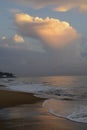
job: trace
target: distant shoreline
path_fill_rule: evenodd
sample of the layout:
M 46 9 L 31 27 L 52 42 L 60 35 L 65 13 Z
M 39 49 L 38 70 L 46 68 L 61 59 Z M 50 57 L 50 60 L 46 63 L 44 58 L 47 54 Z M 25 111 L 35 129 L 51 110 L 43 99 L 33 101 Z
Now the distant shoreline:
M 8 72 L 0 72 L 0 78 L 14 78 L 17 77 L 13 74 Z

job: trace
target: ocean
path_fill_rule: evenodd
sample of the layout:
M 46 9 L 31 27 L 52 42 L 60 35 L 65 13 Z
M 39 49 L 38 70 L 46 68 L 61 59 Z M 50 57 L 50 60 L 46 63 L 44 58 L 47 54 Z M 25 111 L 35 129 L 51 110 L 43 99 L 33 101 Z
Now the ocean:
M 5 79 L 7 78 L 0 79 L 0 86 L 6 86 L 4 87 L 0 87 L 1 91 L 3 89 L 8 90 L 17 91 L 21 92 L 32 93 L 36 96 L 39 97 L 44 98 L 44 100 L 42 104 L 42 107 L 46 108 L 48 112 L 57 117 L 57 116 L 60 117 L 71 120 L 76 122 L 87 123 L 87 76 L 48 76 L 46 77 L 23 77 L 11 78 Z M 0 117 L 2 113 L 2 110 L 0 110 Z

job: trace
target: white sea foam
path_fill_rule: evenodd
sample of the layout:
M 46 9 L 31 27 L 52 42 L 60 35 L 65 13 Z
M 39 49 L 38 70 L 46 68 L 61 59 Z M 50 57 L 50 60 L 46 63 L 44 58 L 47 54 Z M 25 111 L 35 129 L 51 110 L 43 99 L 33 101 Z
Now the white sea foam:
M 41 84 L 20 84 L 18 85 L 9 85 L 8 88 L 9 89 L 13 91 L 16 91 L 29 93 L 33 93 L 35 96 L 45 98 L 57 97 L 58 96 L 54 94 L 57 93 L 57 94 L 61 93 L 59 89 L 60 88 L 49 87 L 51 86 L 45 86 Z
M 31 83 L 27 82 L 27 83 L 22 81 L 16 80 L 9 80 L 5 79 L 0 82 L 2 85 L 8 86 L 3 89 L 8 89 L 12 91 L 17 91 L 21 92 L 32 93 L 36 95 L 37 96 L 47 98 L 57 97 L 64 94 L 64 93 L 66 89 L 67 88 L 55 87 L 51 86 L 42 84 L 37 84 L 33 83 L 35 84 Z
M 44 107 L 52 114 L 56 116 L 61 117 L 74 121 L 78 122 L 87 123 L 87 105 L 85 101 L 61 101 L 54 99 L 47 99 L 49 100 L 45 100 L 43 104 L 43 108 Z

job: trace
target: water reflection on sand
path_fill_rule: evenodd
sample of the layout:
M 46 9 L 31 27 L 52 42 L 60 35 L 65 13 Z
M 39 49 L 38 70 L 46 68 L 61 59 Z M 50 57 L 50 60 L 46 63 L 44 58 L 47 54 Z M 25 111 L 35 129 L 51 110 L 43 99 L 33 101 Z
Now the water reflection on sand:
M 0 130 L 83 130 L 81 129 L 87 130 L 87 125 L 77 123 L 69 121 L 70 120 L 64 120 L 66 119 L 56 117 L 48 113 L 46 109 L 42 107 L 42 103 L 35 103 L 37 104 L 22 105 L 14 107 L 6 108 L 0 110 Z

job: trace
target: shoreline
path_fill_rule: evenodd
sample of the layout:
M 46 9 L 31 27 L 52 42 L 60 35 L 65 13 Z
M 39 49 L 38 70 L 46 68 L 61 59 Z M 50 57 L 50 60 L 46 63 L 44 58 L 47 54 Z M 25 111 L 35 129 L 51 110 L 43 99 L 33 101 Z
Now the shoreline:
M 0 108 L 6 107 L 10 107 L 23 104 L 32 104 L 36 102 L 38 102 L 45 99 L 42 98 L 36 97 L 31 93 L 21 92 L 19 92 L 8 90 L 0 90 Z
M 33 94 L 29 93 L 30 94 L 23 92 L 17 92 L 6 90 L 0 90 L 0 124 L 0 129 L 3 130 L 37 130 L 87 130 L 87 124 L 74 122 L 63 118 L 57 117 L 49 113 L 48 112 L 43 106 L 42 108 L 42 102 L 46 99 L 38 98 L 40 97 L 35 97 Z M 8 118 L 5 118 L 6 117 Z

